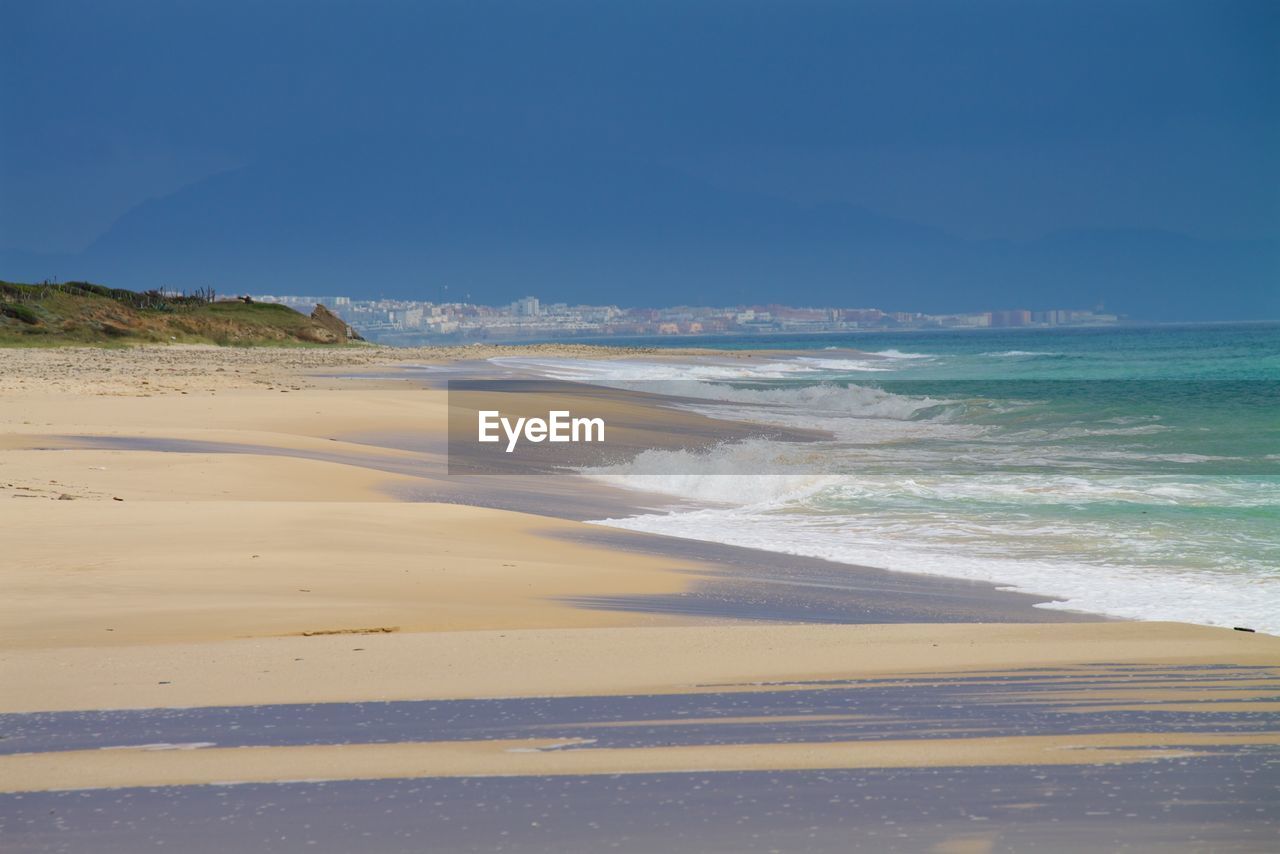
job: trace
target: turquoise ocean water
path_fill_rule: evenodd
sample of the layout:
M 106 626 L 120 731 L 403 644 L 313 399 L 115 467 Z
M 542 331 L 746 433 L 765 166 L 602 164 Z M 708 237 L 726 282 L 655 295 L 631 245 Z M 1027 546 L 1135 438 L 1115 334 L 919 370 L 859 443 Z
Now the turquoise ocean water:
M 682 395 L 711 416 L 825 430 L 831 438 L 814 444 L 758 440 L 713 448 L 710 452 L 654 451 L 588 473 L 613 483 L 683 497 L 696 507 L 600 521 L 608 525 L 906 571 L 978 579 L 1053 597 L 1054 606 L 1141 619 L 1168 619 L 1280 632 L 1280 324 L 1238 324 L 1131 328 L 895 333 L 683 339 L 662 344 L 776 351 L 746 359 L 515 360 L 544 375 Z

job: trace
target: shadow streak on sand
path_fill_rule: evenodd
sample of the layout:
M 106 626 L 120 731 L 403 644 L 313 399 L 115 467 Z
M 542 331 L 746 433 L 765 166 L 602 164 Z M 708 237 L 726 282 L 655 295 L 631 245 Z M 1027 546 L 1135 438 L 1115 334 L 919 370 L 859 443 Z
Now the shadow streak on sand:
M 303 704 L 0 714 L 0 754 L 113 748 L 133 744 L 211 743 L 225 747 L 547 738 L 591 738 L 590 749 L 733 744 L 1129 733 L 1269 732 L 1280 722 L 1274 703 L 1280 696 L 1280 675 L 1275 668 L 1248 666 L 1094 666 L 810 682 L 691 686 L 687 693 Z
M 1275 792 L 1278 774 L 1273 754 L 1242 754 L 1124 765 L 638 774 L 593 776 L 426 779 L 123 789 L 0 796 L 0 814 L 10 854 L 133 854 L 142 850 L 208 854 L 238 851 L 321 854 L 519 851 L 530 854 L 600 851 L 645 854 L 662 851 L 823 854 L 827 852 L 921 852 L 1270 851 L 1280 818 Z
M 198 853 L 243 850 L 295 852 L 527 851 L 928 851 L 1119 850 L 1266 850 L 1280 823 L 1280 752 L 1271 744 L 1196 747 L 1194 753 L 1129 764 L 926 767 L 808 771 L 793 770 L 438 778 L 356 781 L 184 786 L 0 795 L 0 824 L 8 851 L 119 852 L 167 849 Z M 1267 733 L 1275 730 L 1280 682 L 1274 667 L 1096 665 L 1078 667 L 770 685 L 719 686 L 683 694 L 293 705 L 11 715 L 0 717 L 4 753 L 104 748 L 126 744 L 206 742 L 217 746 L 382 743 L 530 738 L 579 739 L 562 750 L 898 739 L 961 741 L 973 737 L 1112 733 Z
M 1034 607 L 1052 600 L 1047 597 L 1002 590 L 992 583 L 897 572 L 734 546 L 606 528 L 571 536 L 576 541 L 654 555 L 675 555 L 705 564 L 700 580 L 684 593 L 668 595 L 576 597 L 564 600 L 580 606 L 600 609 L 736 619 L 819 623 L 1008 622 L 1057 622 L 1108 621 L 1109 617 Z

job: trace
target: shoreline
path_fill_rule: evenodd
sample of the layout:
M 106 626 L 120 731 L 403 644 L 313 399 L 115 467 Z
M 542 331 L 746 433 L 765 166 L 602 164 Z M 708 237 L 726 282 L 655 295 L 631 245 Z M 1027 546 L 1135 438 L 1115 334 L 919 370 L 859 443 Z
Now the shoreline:
M 138 458 L 151 454 L 270 460 L 276 466 L 283 460 L 312 461 L 367 470 L 360 487 L 366 501 L 373 491 L 392 502 L 461 504 L 588 523 L 656 508 L 699 507 L 698 503 L 663 493 L 650 493 L 571 475 L 543 478 L 517 475 L 449 476 L 445 445 L 440 439 L 446 410 L 438 398 L 423 409 L 427 419 L 407 423 L 399 411 L 393 427 L 376 413 L 353 419 L 347 411 L 338 419 L 323 419 L 330 429 L 319 430 L 291 415 L 283 420 L 284 430 L 246 431 L 240 423 L 194 429 L 174 424 L 127 424 L 109 433 L 34 430 L 30 419 L 0 430 L 0 452 L 110 452 Z M 357 354 L 334 350 L 276 351 L 270 359 L 251 358 L 257 369 L 218 378 L 225 392 L 342 393 L 382 392 L 393 398 L 406 391 L 440 392 L 442 377 L 413 375 L 411 364 L 451 366 L 460 378 L 482 376 L 493 367 L 477 359 L 495 354 L 512 355 L 512 347 L 409 350 L 417 359 L 407 367 L 404 350 L 365 347 Z M 917 589 L 962 590 L 1025 615 L 1024 605 L 1054 601 L 1049 595 L 1003 589 L 1007 582 L 973 580 L 941 574 L 886 569 L 705 540 L 594 525 L 561 539 L 680 559 L 695 552 L 708 580 L 729 575 L 747 564 L 766 565 L 787 575 L 846 573 L 849 587 L 865 589 L 860 576 L 871 576 L 873 588 Z M 85 381 L 96 397 L 115 382 L 126 382 L 132 394 L 106 393 L 108 397 L 172 399 L 194 393 L 194 389 L 152 386 L 150 365 L 146 377 L 120 369 L 121 353 L 146 354 L 143 363 L 159 352 L 189 363 L 230 353 L 231 363 L 247 364 L 244 351 L 201 345 L 165 345 L 114 350 L 75 348 L 62 354 L 87 359 L 99 370 Z M 638 434 L 645 442 L 671 448 L 698 448 L 699 421 L 717 433 L 741 439 L 759 426 L 689 414 L 680 416 L 696 438 L 675 443 L 656 422 Z M 559 357 L 625 358 L 636 355 L 678 356 L 683 351 L 540 345 L 532 352 Z M 24 394 L 31 359 L 68 367 L 53 351 L 17 351 L 29 357 L 0 384 L 0 395 Z M 1133 619 L 1074 609 L 1035 609 L 1032 619 L 1043 621 Z M 332 374 L 334 357 L 342 361 L 355 354 L 356 367 L 381 367 L 373 381 L 353 388 L 354 374 Z M 754 354 L 696 350 L 688 355 L 739 358 Z M 178 378 L 210 375 L 203 364 L 192 370 L 172 370 Z M 789 438 L 808 441 L 822 437 L 793 431 Z M 65 393 L 68 389 L 44 386 L 40 393 Z M 217 388 L 205 392 L 213 410 Z M 312 355 L 323 364 L 299 365 Z M 625 602 L 601 603 L 602 607 L 627 607 Z
M 577 597 L 578 604 L 598 610 L 680 614 L 709 618 L 813 622 L 1000 621 L 1052 622 L 1124 619 L 1073 609 L 1048 610 L 1030 607 L 1053 601 L 1051 596 L 1002 589 L 1002 582 L 969 580 L 940 574 L 899 571 L 696 539 L 597 526 L 553 535 L 567 541 L 697 563 L 700 571 L 686 570 L 693 580 L 685 591 L 662 596 Z M 249 444 L 206 438 L 103 435 L 42 436 L 32 441 L 42 449 L 127 452 L 133 454 L 209 454 L 314 460 L 394 474 L 382 487 L 391 499 L 416 503 L 445 502 L 589 523 L 652 509 L 696 508 L 701 505 L 674 496 L 609 485 L 579 475 L 531 476 L 536 470 L 500 475 L 449 475 L 445 464 L 447 449 L 429 433 L 384 430 L 372 431 L 337 430 L 325 442 Z M 710 441 L 738 440 L 755 435 L 756 425 L 679 413 L 679 439 L 674 439 L 669 424 L 625 396 L 604 403 L 607 413 L 634 424 L 632 446 L 696 449 Z M 441 391 L 442 383 L 437 376 L 418 377 L 393 367 L 378 374 L 387 384 L 363 386 L 368 389 Z M 576 397 L 570 383 L 551 383 L 564 388 L 547 400 L 568 407 Z M 484 368 L 468 360 L 454 377 L 482 377 Z M 770 599 L 769 590 L 781 586 L 787 604 L 744 605 Z M 789 440 L 811 441 L 820 438 L 814 431 L 781 431 Z M 576 465 L 594 462 L 589 453 L 573 448 L 569 458 Z M 819 603 L 824 596 L 859 600 L 845 606 Z M 449 415 L 454 418 L 457 406 L 481 407 L 470 398 L 459 405 L 450 400 Z M 346 391 L 342 376 L 325 375 L 323 379 Z M 815 588 L 821 592 L 803 597 L 804 588 Z
M 59 713 L 138 709 L 138 739 L 180 709 L 241 708 L 248 714 L 369 703 L 555 698 L 588 706 L 603 697 L 702 697 L 763 704 L 762 720 L 798 744 L 811 741 L 822 716 L 810 702 L 819 697 L 864 697 L 881 683 L 920 683 L 915 702 L 940 721 L 955 713 L 939 686 L 958 680 L 990 680 L 963 702 L 1019 705 L 1020 687 L 1034 673 L 1048 674 L 1038 727 L 1072 709 L 1167 706 L 1140 738 L 1116 711 L 1092 712 L 1109 749 L 1140 749 L 1150 736 L 1194 725 L 1204 736 L 1185 755 L 1235 750 L 1224 715 L 1264 715 L 1280 659 L 1280 638 L 1184 624 L 1116 620 L 1033 607 L 1044 598 L 998 590 L 996 584 L 888 571 L 582 524 L 603 510 L 674 501 L 565 477 L 448 478 L 439 441 L 449 414 L 441 391 L 405 382 L 336 379 L 330 363 L 302 365 L 296 353 L 219 356 L 217 350 L 159 348 L 159 365 L 148 350 L 48 355 L 5 361 L 0 394 L 0 498 L 12 528 L 0 589 L 0 682 L 24 686 L 0 702 L 7 728 L 36 733 Z M 652 754 L 661 743 L 637 742 L 617 765 L 566 764 L 566 775 L 597 767 L 623 772 L 697 770 L 706 750 Z M 137 775 L 147 757 L 122 749 L 95 763 L 94 786 L 185 780 L 181 751 L 162 761 L 177 777 Z M 804 768 L 806 752 L 768 749 L 747 729 L 724 768 Z M 292 780 L 323 759 L 307 751 L 273 754 L 262 779 Z M 922 767 L 916 735 L 886 752 L 878 767 Z M 1033 748 L 997 747 L 1015 764 L 1046 762 L 1063 740 Z M 402 766 L 367 757 L 360 779 L 401 774 Z M 536 742 L 522 773 L 553 772 Z M 937 734 L 956 752 L 971 735 L 962 727 Z M 325 738 L 359 739 L 354 718 Z M 587 733 L 593 717 L 584 711 L 565 732 Z M 1092 767 L 1119 755 L 1101 750 L 1081 757 Z M 647 713 L 639 708 L 616 713 L 642 727 Z M 477 738 L 502 738 L 500 728 L 475 730 Z M 45 788 L 60 788 L 68 778 L 58 771 Z M 31 753 L 57 764 L 57 750 Z M 415 440 L 378 446 L 395 435 Z M 1261 750 L 1280 739 L 1261 735 Z

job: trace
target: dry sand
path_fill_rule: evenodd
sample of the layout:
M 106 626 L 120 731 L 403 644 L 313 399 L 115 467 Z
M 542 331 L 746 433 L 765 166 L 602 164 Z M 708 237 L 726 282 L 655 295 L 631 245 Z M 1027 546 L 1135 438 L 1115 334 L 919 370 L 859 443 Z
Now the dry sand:
M 573 529 L 578 523 L 459 505 L 278 501 L 132 502 L 12 500 L 5 517 L 12 526 L 5 548 L 21 559 L 0 576 L 0 644 L 4 649 L 130 645 L 379 630 L 408 633 L 503 628 L 671 624 L 672 618 L 574 608 L 556 601 L 567 596 L 678 592 L 686 582 L 661 558 L 609 552 L 596 546 L 568 547 L 540 534 Z
M 729 353 L 697 349 L 613 347 L 580 344 L 474 345 L 405 348 L 378 346 L 267 348 L 182 345 L 120 348 L 0 348 L 0 393 L 54 391 L 74 394 L 140 396 L 216 391 L 224 389 L 269 386 L 276 390 L 295 390 L 316 385 L 313 374 L 413 364 L 441 364 L 463 360 L 483 360 L 496 357 L 546 355 L 582 358 L 609 359 L 639 356 L 666 358 L 689 354 L 712 355 L 718 359 L 752 358 L 755 354 L 746 351 Z
M 1199 664 L 1272 665 L 1280 654 L 1280 639 L 1174 623 L 1074 624 L 760 625 L 576 628 L 242 638 L 219 642 L 5 649 L 0 655 L 0 682 L 27 686 L 0 696 L 0 712 L 394 700 L 646 694 L 749 688 L 755 684 L 890 676 L 896 674 L 978 673 L 1036 667 L 1083 666 L 1102 661 L 1132 664 Z M 1045 699 L 1163 698 L 1158 684 L 1135 685 L 1122 694 L 1088 693 L 1038 694 Z
M 946 625 L 740 625 L 566 605 L 566 598 L 680 593 L 698 577 L 699 563 L 651 554 L 624 553 L 585 543 L 580 523 L 454 504 L 403 504 L 387 500 L 413 478 L 395 472 L 425 457 L 336 439 L 379 432 L 438 436 L 446 420 L 443 394 L 393 382 L 335 380 L 336 369 L 491 356 L 513 348 L 281 350 L 164 347 L 120 350 L 0 350 L 0 685 L 0 712 L 231 704 L 667 692 L 698 685 L 919 672 L 1003 669 L 1085 663 L 1280 664 L 1280 639 L 1176 624 Z M 554 753 L 507 754 L 455 767 L 490 773 L 584 773 L 661 768 L 853 767 L 871 760 L 850 746 L 813 765 L 802 745 L 566 760 Z M 58 758 L 10 758 L 0 774 L 29 775 L 43 787 L 209 779 L 224 772 L 214 757 L 184 771 L 189 753 L 142 759 L 138 772 L 101 771 L 98 758 L 69 754 Z M 413 757 L 432 748 L 296 752 L 297 762 L 264 759 L 253 779 L 283 779 L 325 768 L 324 777 L 423 774 Z M 83 449 L 83 435 L 230 443 L 255 448 L 253 455 Z M 876 746 L 879 765 L 920 764 L 914 747 Z M 1047 761 L 1043 749 L 1004 745 L 987 751 L 1008 761 Z M 382 468 L 294 456 L 301 452 L 357 455 L 387 464 Z M 1080 751 L 1068 761 L 1100 761 L 1098 752 Z M 606 355 L 591 348 L 553 348 L 578 355 Z M 960 764 L 965 745 L 949 745 Z
M 1280 745 L 1280 736 L 1210 732 L 1178 735 L 1139 733 L 919 740 L 679 746 L 620 749 L 562 750 L 573 742 L 562 740 L 512 740 L 274 747 L 173 749 L 152 747 L 0 756 L 0 793 L 101 788 L 268 782 L 450 777 L 598 775 L 743 771 L 979 766 L 1120 764 L 1192 756 L 1199 746 Z

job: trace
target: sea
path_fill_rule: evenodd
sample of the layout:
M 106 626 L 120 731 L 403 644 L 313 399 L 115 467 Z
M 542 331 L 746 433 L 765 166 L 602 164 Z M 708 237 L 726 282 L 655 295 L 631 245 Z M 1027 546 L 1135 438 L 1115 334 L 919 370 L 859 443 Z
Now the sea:
M 752 351 L 752 358 L 638 357 L 616 360 L 521 358 L 501 362 L 542 376 L 673 395 L 687 408 L 718 418 L 822 431 L 818 442 L 752 438 L 696 451 L 651 450 L 581 472 L 605 483 L 683 499 L 673 506 L 597 521 L 600 525 L 821 558 L 847 564 L 984 581 L 1051 599 L 1042 606 L 1144 620 L 1171 620 L 1280 634 L 1280 323 L 1171 326 L 861 333 L 688 338 L 614 343 Z

